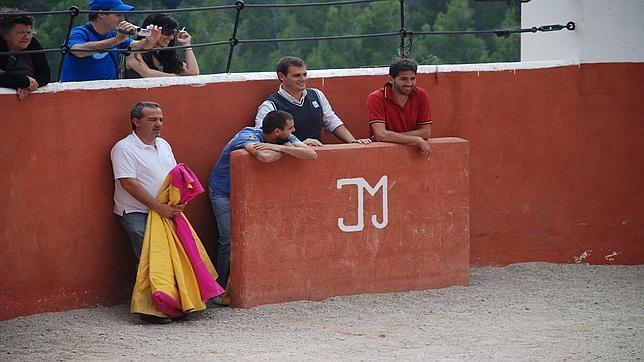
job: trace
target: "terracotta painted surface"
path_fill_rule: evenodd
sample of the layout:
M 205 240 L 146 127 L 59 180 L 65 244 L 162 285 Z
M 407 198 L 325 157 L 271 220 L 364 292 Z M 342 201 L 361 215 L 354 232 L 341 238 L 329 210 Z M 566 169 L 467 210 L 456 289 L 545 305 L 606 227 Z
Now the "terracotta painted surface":
M 318 300 L 337 295 L 419 290 L 469 284 L 469 167 L 467 142 L 457 138 L 445 138 L 432 141 L 432 158 L 423 157 L 416 147 L 381 144 L 367 146 L 341 145 L 319 151 L 317 161 L 305 161 L 283 158 L 275 163 L 263 164 L 244 151 L 238 151 L 231 159 L 232 259 L 232 306 L 247 307 L 263 304 L 305 299 Z
M 532 261 L 634 264 L 644 263 L 644 171 L 644 63 L 614 63 L 507 71 L 419 74 L 419 84 L 430 92 L 434 114 L 433 136 L 466 138 L 470 145 L 471 215 L 471 265 L 498 265 Z M 135 262 L 127 239 L 112 213 L 113 185 L 109 155 L 112 145 L 130 131 L 128 111 L 138 99 L 158 100 L 164 108 L 165 124 L 163 135 L 171 142 L 178 160 L 188 163 L 204 184 L 225 143 L 243 126 L 252 125 L 257 104 L 277 87 L 277 81 L 267 80 L 141 89 L 82 90 L 32 94 L 22 103 L 14 95 L 0 94 L 0 152 L 6 198 L 0 207 L 1 240 L 0 267 L 0 320 L 26 314 L 126 301 L 133 280 Z M 365 106 L 366 94 L 384 83 L 385 76 L 354 76 L 312 79 L 309 85 L 323 89 L 340 118 L 357 137 L 368 136 Z M 206 195 L 192 203 L 186 214 L 210 251 L 214 251 L 216 228 Z

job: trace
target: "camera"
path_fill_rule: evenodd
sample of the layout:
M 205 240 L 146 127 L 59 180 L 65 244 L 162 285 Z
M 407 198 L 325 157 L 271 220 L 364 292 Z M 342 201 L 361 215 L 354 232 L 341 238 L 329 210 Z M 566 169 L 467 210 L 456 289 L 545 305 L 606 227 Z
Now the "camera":
M 127 32 L 121 29 L 117 29 L 118 32 L 123 33 L 130 35 L 134 35 L 142 37 L 146 37 L 150 35 L 152 30 L 143 28 L 137 27 L 135 29 L 129 32 Z

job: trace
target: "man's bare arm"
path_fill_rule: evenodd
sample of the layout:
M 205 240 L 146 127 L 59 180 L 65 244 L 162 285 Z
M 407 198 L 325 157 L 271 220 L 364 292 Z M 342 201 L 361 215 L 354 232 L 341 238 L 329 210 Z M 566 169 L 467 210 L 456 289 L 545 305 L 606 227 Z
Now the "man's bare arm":
M 107 49 L 112 48 L 123 42 L 128 37 L 124 34 L 119 33 L 118 37 L 115 37 L 99 41 L 95 41 L 78 44 L 73 45 L 70 49 L 70 51 L 75 57 L 82 58 L 90 56 L 99 51 L 103 51 Z M 76 51 L 74 50 L 94 50 L 92 51 Z
M 120 184 L 130 195 L 150 209 L 156 211 L 162 216 L 168 218 L 172 218 L 177 212 L 182 212 L 185 207 L 185 204 L 177 205 L 174 207 L 160 202 L 145 190 L 135 178 L 120 178 L 118 180 Z
M 282 158 L 284 154 L 282 152 L 274 150 L 263 148 L 258 148 L 259 143 L 249 143 L 244 146 L 245 150 L 258 159 L 259 161 L 268 163 L 277 161 Z
M 431 134 L 431 124 L 423 124 L 425 125 L 421 125 L 418 129 L 406 132 L 402 132 L 402 134 L 407 135 L 414 136 L 418 136 L 426 140 L 430 138 Z
M 74 56 L 81 58 L 87 57 L 92 55 L 96 52 L 84 51 L 73 51 L 76 50 L 89 50 L 102 51 L 116 46 L 122 43 L 128 39 L 128 33 L 136 28 L 133 24 L 122 20 L 117 27 L 117 31 L 120 30 L 115 37 L 98 41 L 92 41 L 74 45 L 69 49 Z
M 107 49 L 113 48 L 124 42 L 128 39 L 128 34 L 136 29 L 136 26 L 128 22 L 124 21 L 117 26 L 117 35 L 111 38 L 98 41 L 91 41 L 80 44 L 76 44 L 69 49 L 74 56 L 81 58 L 90 56 L 99 51 L 103 51 Z M 134 49 L 149 49 L 154 47 L 161 35 L 161 30 L 156 26 L 147 26 L 151 30 L 151 34 L 143 40 L 130 42 L 130 47 Z M 76 50 L 94 50 L 94 52 L 90 51 L 73 51 Z
M 377 141 L 404 144 L 417 144 L 420 140 L 425 141 L 422 137 L 415 135 L 410 135 L 393 131 L 387 130 L 384 123 L 371 123 L 370 125 Z
M 371 123 L 370 126 L 371 126 L 377 141 L 384 142 L 396 143 L 401 144 L 413 144 L 419 147 L 420 151 L 425 155 L 429 155 L 431 151 L 430 147 L 426 140 L 419 136 L 405 134 L 392 131 L 386 129 L 385 124 L 377 122 L 378 123 Z
M 347 143 L 359 143 L 366 144 L 371 143 L 371 139 L 356 139 L 352 134 L 344 125 L 339 125 L 333 132 L 334 135 L 338 138 Z
M 245 149 L 259 160 L 263 162 L 273 162 L 279 159 L 284 155 L 288 155 L 295 158 L 306 160 L 316 159 L 318 154 L 310 147 L 301 142 L 293 144 L 281 145 L 266 143 L 262 143 L 246 144 Z
M 299 159 L 306 160 L 312 160 L 317 159 L 317 154 L 312 148 L 305 144 L 301 142 L 296 143 L 283 145 L 282 152 L 288 155 Z

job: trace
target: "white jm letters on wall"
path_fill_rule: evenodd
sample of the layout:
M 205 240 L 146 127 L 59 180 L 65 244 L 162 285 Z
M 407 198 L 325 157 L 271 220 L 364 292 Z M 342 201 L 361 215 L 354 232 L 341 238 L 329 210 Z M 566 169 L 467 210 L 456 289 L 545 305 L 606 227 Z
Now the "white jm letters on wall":
M 388 180 L 387 176 L 382 176 L 376 185 L 372 188 L 364 178 L 352 178 L 338 179 L 336 183 L 337 189 L 341 189 L 343 186 L 350 185 L 356 185 L 358 189 L 357 196 L 357 225 L 345 225 L 343 217 L 337 219 L 339 229 L 345 232 L 353 232 L 362 231 L 364 228 L 364 189 L 372 196 L 375 196 L 380 188 L 382 191 L 382 216 L 381 221 L 378 221 L 377 215 L 371 215 L 371 221 L 374 227 L 381 229 L 387 226 L 388 220 L 388 201 L 387 197 L 388 193 Z

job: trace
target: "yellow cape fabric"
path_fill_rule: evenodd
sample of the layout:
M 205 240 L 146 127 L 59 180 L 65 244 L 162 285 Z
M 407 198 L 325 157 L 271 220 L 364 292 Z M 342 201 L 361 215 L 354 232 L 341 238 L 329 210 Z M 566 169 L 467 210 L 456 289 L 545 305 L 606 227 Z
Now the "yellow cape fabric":
M 152 293 L 157 290 L 165 293 L 180 303 L 182 309 L 185 313 L 206 309 L 206 304 L 201 298 L 199 286 L 191 265 L 177 234 L 172 220 L 164 217 L 151 209 L 147 220 L 140 261 L 131 302 L 131 312 L 166 317 L 154 305 L 152 301 Z M 180 191 L 171 185 L 171 177 L 167 176 L 161 188 L 161 192 L 157 198 L 161 203 L 173 205 L 178 204 L 181 196 Z M 210 273 L 216 279 L 218 275 L 199 238 L 190 224 L 188 223 L 201 257 Z M 185 217 L 182 213 L 174 217 Z

